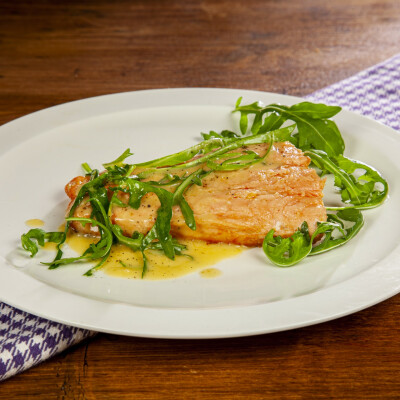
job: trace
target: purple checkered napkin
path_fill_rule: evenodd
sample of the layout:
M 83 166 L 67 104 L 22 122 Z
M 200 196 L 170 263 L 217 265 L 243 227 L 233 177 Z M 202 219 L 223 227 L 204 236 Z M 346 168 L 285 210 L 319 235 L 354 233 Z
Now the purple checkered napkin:
M 49 321 L 26 313 L 0 302 L 0 380 L 5 379 L 43 361 L 90 336 L 96 333 Z M 336 105 L 372 118 L 400 131 L 400 54 L 390 59 L 342 81 L 307 96 L 310 101 Z
M 8 305 L 0 302 L 0 381 L 27 369 L 45 360 L 71 346 L 80 342 L 84 339 L 96 333 L 89 331 L 61 324 L 44 319 L 19 310 Z
M 359 73 L 353 76 L 323 89 L 319 90 L 308 96 L 305 97 L 312 102 L 320 102 L 331 105 L 337 105 L 349 110 L 371 118 L 384 124 L 396 130 L 400 130 L 400 53 L 392 58 Z

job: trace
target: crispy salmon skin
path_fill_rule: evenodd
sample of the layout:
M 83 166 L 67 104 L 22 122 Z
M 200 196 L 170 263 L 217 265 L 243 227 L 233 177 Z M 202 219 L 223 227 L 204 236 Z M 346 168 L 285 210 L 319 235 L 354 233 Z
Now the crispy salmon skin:
M 193 211 L 196 223 L 196 230 L 192 230 L 186 225 L 179 206 L 174 206 L 171 222 L 171 234 L 177 238 L 199 239 L 211 242 L 222 242 L 250 246 L 260 246 L 265 236 L 272 228 L 276 234 L 285 237 L 292 235 L 306 220 L 311 234 L 315 231 L 318 222 L 326 221 L 327 216 L 323 201 L 323 191 L 325 180 L 320 178 L 313 168 L 308 168 L 311 160 L 289 142 L 274 143 L 265 160 L 247 168 L 231 171 L 214 171 L 204 178 L 201 186 L 193 185 L 185 192 L 185 198 Z M 111 217 L 112 223 L 121 226 L 124 235 L 131 236 L 135 231 L 145 234 L 150 230 L 156 219 L 156 214 L 160 204 L 155 193 L 148 193 L 143 198 L 138 210 L 128 207 L 113 206 Z M 85 177 L 76 177 L 67 184 L 65 190 L 73 203 L 81 186 L 89 180 Z M 75 210 L 74 217 L 91 217 L 91 203 L 86 199 Z M 80 233 L 97 234 L 96 230 L 88 224 L 84 227 L 76 221 L 71 223 L 71 227 Z M 250 150 L 262 156 L 267 152 L 269 144 L 249 145 L 241 151 Z M 149 176 L 146 180 L 155 180 L 154 174 Z M 120 193 L 120 198 L 123 202 L 126 195 Z

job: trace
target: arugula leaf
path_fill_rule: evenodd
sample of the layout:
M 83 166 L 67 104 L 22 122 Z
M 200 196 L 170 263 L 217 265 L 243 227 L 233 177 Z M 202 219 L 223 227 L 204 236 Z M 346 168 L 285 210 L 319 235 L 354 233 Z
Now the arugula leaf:
M 131 153 L 129 148 L 125 150 L 118 158 L 111 162 L 103 164 L 104 168 L 106 168 L 116 166 L 122 166 L 124 160 L 134 154 L 132 153 Z
M 283 141 L 288 140 L 295 127 L 292 125 L 277 130 L 268 132 L 261 134 L 249 136 L 231 140 L 226 145 L 219 149 L 194 159 L 183 164 L 172 165 L 167 168 L 168 170 L 181 169 L 185 169 L 197 166 L 206 163 L 211 159 L 215 159 L 220 156 L 242 147 L 254 144 L 268 143 L 272 141 Z M 158 168 L 157 171 L 162 171 L 164 168 Z
M 181 184 L 176 190 L 173 195 L 172 201 L 173 205 L 179 205 L 183 216 L 188 227 L 193 230 L 196 230 L 196 224 L 193 212 L 183 195 L 186 190 L 193 184 L 201 185 L 201 180 L 211 172 L 206 171 L 201 168 L 185 178 Z
M 90 174 L 92 172 L 92 168 L 87 164 L 89 163 L 84 163 L 81 165 L 84 171 L 88 174 Z
M 358 210 L 354 208 L 346 208 L 337 212 L 337 214 L 328 214 L 327 221 L 319 224 L 317 230 L 319 234 L 323 233 L 325 234 L 324 238 L 315 245 L 310 252 L 310 255 L 314 255 L 322 253 L 343 245 L 353 238 L 360 230 L 364 224 L 363 214 Z M 335 231 L 340 233 L 340 237 L 334 237 L 332 236 Z M 349 227 L 345 227 L 345 222 L 353 224 Z M 314 234 L 314 238 L 318 235 Z
M 187 257 L 192 258 L 192 257 L 183 253 L 184 250 L 187 250 L 187 246 L 181 243 L 178 240 L 174 239 L 172 241 L 174 248 L 175 254 L 180 255 L 186 256 Z M 163 253 L 163 249 L 160 243 L 161 242 L 153 242 L 146 248 L 149 250 L 155 250 L 160 252 Z
M 228 134 L 218 137 L 214 135 L 211 139 L 205 140 L 198 144 L 180 152 L 136 165 L 138 167 L 157 168 L 158 171 L 178 169 L 187 169 L 205 163 L 209 159 L 247 145 L 265 143 L 270 141 L 270 137 L 273 136 L 275 141 L 282 141 L 289 140 L 291 134 L 296 126 L 287 126 L 287 127 L 273 131 L 247 137 L 243 138 L 238 138 Z M 150 169 L 146 172 L 151 173 L 155 171 Z M 194 159 L 193 158 L 199 154 L 203 155 Z
M 337 114 L 342 109 L 339 107 L 328 106 L 321 104 L 315 104 L 308 102 L 303 102 L 290 107 L 273 104 L 262 107 L 258 103 L 242 106 L 237 106 L 234 111 L 241 112 L 241 119 L 247 120 L 248 114 L 254 114 L 254 121 L 251 130 L 254 135 L 277 126 L 281 126 L 283 122 L 290 120 L 296 123 L 298 131 L 297 135 L 297 147 L 303 150 L 314 148 L 325 151 L 330 156 L 337 156 L 343 154 L 344 148 L 344 142 L 336 125 L 333 121 L 327 119 Z M 241 131 L 244 135 L 247 130 L 247 125 L 241 123 Z M 262 120 L 267 113 L 268 115 L 265 120 L 264 127 Z
M 143 182 L 127 177 L 119 179 L 119 186 L 112 189 L 124 192 L 129 193 L 128 205 L 136 209 L 140 207 L 141 200 L 144 195 L 151 192 L 155 193 L 159 199 L 160 203 L 160 207 L 157 211 L 157 217 L 154 225 L 155 231 L 152 240 L 159 239 L 166 256 L 171 259 L 174 259 L 174 248 L 172 244 L 172 237 L 170 233 L 171 228 L 170 224 L 172 216 L 173 194 L 170 192 L 160 187 L 153 186 L 147 182 Z
M 204 140 L 208 140 L 216 138 L 223 139 L 227 139 L 225 138 L 232 139 L 237 138 L 240 136 L 238 134 L 232 131 L 226 130 L 224 130 L 220 132 L 222 133 L 218 133 L 214 131 L 210 131 L 208 134 L 204 133 L 201 133 L 201 137 L 202 136 Z
M 252 127 L 252 132 L 255 133 L 259 134 L 264 133 L 270 131 L 279 129 L 285 121 L 286 120 L 279 115 L 274 112 L 272 112 L 265 118 L 263 122 L 262 121 L 262 117 L 260 113 L 259 123 L 256 119 Z M 287 140 L 292 142 L 295 140 L 291 137 L 290 136 Z
M 288 267 L 296 264 L 309 255 L 314 255 L 322 253 L 343 245 L 353 238 L 363 226 L 364 222 L 362 214 L 359 210 L 352 208 L 348 208 L 340 211 L 336 214 L 329 214 L 326 222 L 319 223 L 316 230 L 310 238 L 307 222 L 303 222 L 302 226 L 291 236 L 287 238 L 283 238 L 280 236 L 274 236 L 274 230 L 270 230 L 267 234 L 263 242 L 263 249 L 265 254 L 271 262 L 280 267 Z M 313 243 L 320 234 L 324 236 L 313 248 Z M 345 223 L 353 224 L 349 227 L 345 227 Z M 334 233 L 339 233 L 338 237 L 334 237 Z
M 244 153 L 236 153 L 232 152 L 224 154 L 220 157 L 213 157 L 207 161 L 207 167 L 213 170 L 219 170 L 228 171 L 241 169 L 245 167 L 248 167 L 262 160 L 264 157 L 259 156 L 258 154 L 252 151 L 247 151 Z M 222 162 L 218 162 L 222 160 Z
M 94 270 L 98 269 L 106 260 L 110 252 L 113 241 L 112 233 L 106 226 L 95 220 L 90 218 L 84 218 L 72 217 L 70 218 L 66 218 L 67 222 L 75 221 L 79 221 L 83 224 L 89 223 L 93 226 L 98 226 L 101 234 L 100 240 L 95 244 L 91 244 L 88 249 L 84 252 L 82 256 L 59 259 L 54 260 L 49 263 L 42 263 L 45 265 L 49 266 L 49 269 L 55 269 L 62 265 L 73 263 L 77 261 L 89 261 L 93 260 L 100 259 L 100 262 L 94 267 L 85 273 L 85 275 L 90 276 Z
M 171 187 L 175 186 L 181 183 L 185 178 L 185 174 L 184 176 L 174 175 L 167 173 L 166 172 L 165 176 L 158 181 L 147 181 L 149 184 L 159 186 L 167 186 Z
M 128 237 L 124 235 L 123 236 L 122 228 L 116 224 L 112 224 L 111 226 L 112 232 L 118 243 L 125 245 L 134 251 L 139 251 L 141 248 L 144 237 L 144 235 L 136 231 L 132 237 Z
M 30 257 L 34 257 L 38 251 L 38 243 L 42 247 L 44 247 L 46 241 L 49 242 L 58 243 L 62 240 L 63 236 L 63 232 L 45 232 L 44 230 L 37 228 L 31 229 L 26 233 L 21 236 L 21 242 L 23 249 L 31 253 Z M 32 238 L 36 240 L 37 244 L 32 240 Z
M 365 164 L 358 161 L 352 160 L 343 156 L 330 157 L 324 152 L 320 150 L 310 150 L 305 152 L 311 159 L 314 164 L 324 173 L 332 173 L 335 177 L 335 185 L 339 188 L 343 202 L 352 205 L 352 207 L 360 209 L 368 209 L 376 207 L 383 203 L 388 193 L 388 186 L 387 182 L 380 174 L 377 170 Z M 364 173 L 357 177 L 353 173 L 362 169 Z M 329 209 L 342 209 L 346 207 L 326 207 Z M 381 184 L 382 188 L 377 187 L 377 184 Z
M 274 230 L 270 230 L 265 237 L 263 244 L 263 250 L 267 257 L 276 265 L 282 267 L 288 267 L 297 263 L 306 257 L 310 253 L 311 245 L 310 237 L 308 231 L 308 226 L 306 222 L 304 222 L 299 230 L 297 230 L 290 238 L 283 238 L 279 236 L 274 237 Z
M 290 107 L 290 111 L 296 112 L 297 115 L 301 116 L 301 115 L 315 119 L 324 119 L 331 118 L 337 114 L 341 111 L 341 107 L 337 106 L 328 106 L 324 104 L 319 104 L 308 102 L 301 102 Z
M 207 140 L 201 142 L 189 148 L 179 152 L 173 154 L 149 161 L 137 164 L 138 167 L 157 168 L 169 166 L 175 166 L 184 163 L 199 154 L 205 154 L 217 148 L 221 148 L 235 139 L 227 137 L 214 137 Z M 149 171 L 151 174 L 154 170 L 149 169 Z

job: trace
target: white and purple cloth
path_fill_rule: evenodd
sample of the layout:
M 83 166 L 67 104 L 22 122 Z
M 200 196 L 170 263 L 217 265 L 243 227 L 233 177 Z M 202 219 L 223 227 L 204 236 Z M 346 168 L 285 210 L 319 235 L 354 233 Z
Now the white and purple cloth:
M 35 316 L 0 302 L 0 381 L 25 370 L 45 360 L 71 346 L 94 334 L 93 332 L 61 324 Z
M 71 346 L 95 334 L 96 333 L 50 321 L 27 313 L 0 302 L 0 381 L 25 370 L 45 360 Z M 310 101 L 342 106 L 344 108 L 367 116 L 400 131 L 400 54 L 384 62 L 307 96 Z
M 396 130 L 400 130 L 400 53 L 392 58 L 365 70 L 349 78 L 317 91 L 306 97 L 309 100 L 316 103 L 321 102 L 330 105 L 337 105 L 349 110 L 371 118 L 384 124 Z

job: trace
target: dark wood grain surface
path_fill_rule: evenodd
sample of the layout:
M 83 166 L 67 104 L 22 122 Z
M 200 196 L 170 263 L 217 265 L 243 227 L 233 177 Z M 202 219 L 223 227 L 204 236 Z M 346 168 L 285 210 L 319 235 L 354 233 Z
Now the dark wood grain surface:
M 142 89 L 177 87 L 217 87 L 253 89 L 298 95 L 304 95 L 349 76 L 400 52 L 400 2 L 391 0 L 289 1 L 161 1 L 17 1 L 0 1 L 0 124 L 37 110 L 69 101 L 103 94 Z M 397 296 L 362 312 L 330 322 L 297 330 L 246 338 L 194 341 L 148 339 L 101 334 L 31 369 L 0 384 L 0 399 L 217 399 L 400 399 L 400 329 L 398 323 L 400 300 Z

